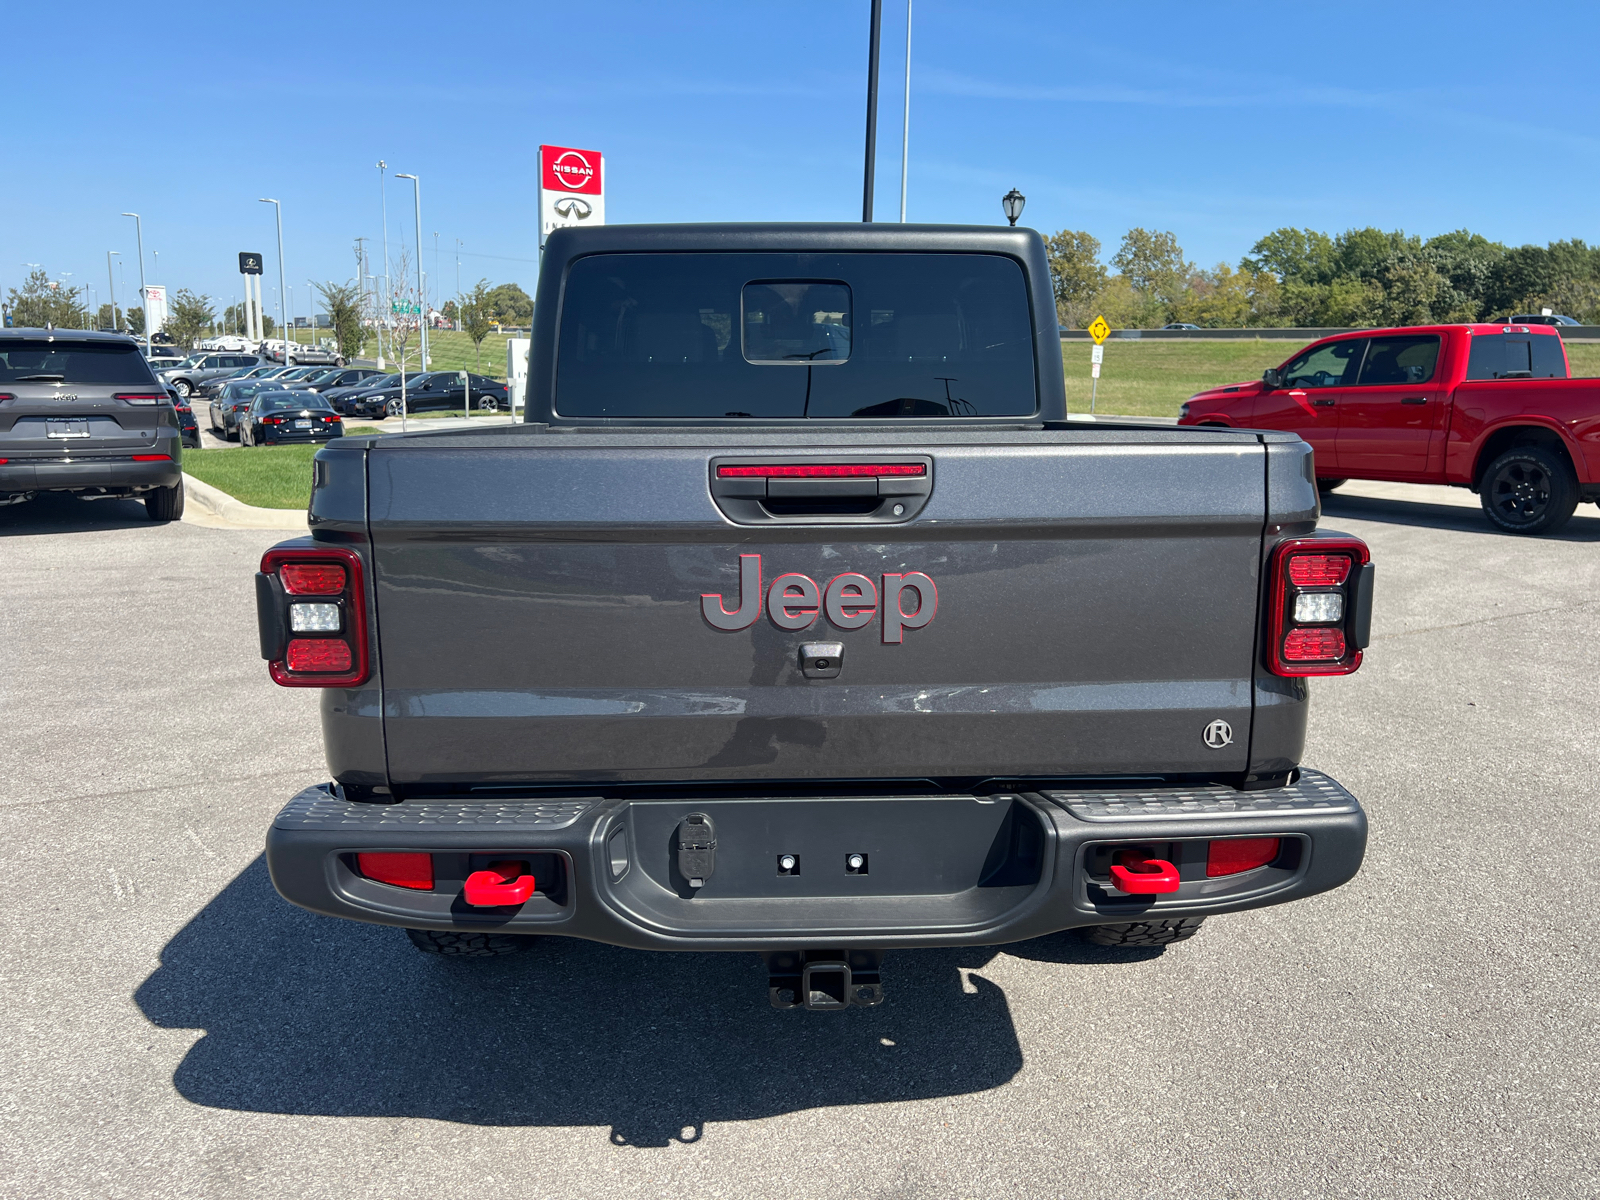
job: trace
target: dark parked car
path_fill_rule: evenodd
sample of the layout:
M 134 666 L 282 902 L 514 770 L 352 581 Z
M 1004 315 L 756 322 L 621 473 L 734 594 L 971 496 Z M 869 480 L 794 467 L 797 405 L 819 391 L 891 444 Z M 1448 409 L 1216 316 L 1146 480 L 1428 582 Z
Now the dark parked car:
M 174 388 L 167 387 L 166 391 L 172 402 L 179 422 L 182 446 L 199 449 L 201 444 L 198 429 L 198 424 L 189 399 L 179 396 Z
M 254 396 L 239 418 L 239 430 L 242 444 L 251 446 L 295 442 L 324 442 L 344 435 L 341 419 L 318 395 L 301 392 L 263 391 Z
M 305 386 L 321 395 L 336 389 L 366 385 L 382 377 L 384 373 L 374 368 L 345 368 L 324 369 L 320 374 L 313 375 L 304 381 Z
M 510 394 L 505 386 L 488 377 L 472 374 L 466 376 L 469 386 L 463 383 L 463 373 L 454 371 L 442 371 L 428 374 L 413 382 L 408 379 L 404 405 L 409 413 L 463 409 L 470 402 L 471 407 L 487 410 L 510 411 Z M 402 400 L 399 388 L 395 386 L 386 391 L 383 415 L 398 416 L 401 412 Z
M 142 498 L 151 519 L 165 521 L 183 515 L 180 420 L 166 387 L 155 378 L 133 338 L 121 334 L 16 328 L 0 330 L 0 505 L 29 500 L 39 491 L 62 491 L 90 497 L 121 496 Z
M 240 369 L 258 365 L 261 361 L 257 356 L 245 353 L 219 353 L 200 354 L 192 356 L 181 365 L 161 372 L 160 378 L 187 398 L 206 380 L 229 375 Z
M 359 416 L 383 419 L 390 399 L 400 397 L 400 376 L 397 372 L 373 379 L 349 389 L 340 389 L 324 394 L 338 411 L 348 416 Z M 406 384 L 408 391 L 429 373 L 419 372 L 406 372 Z
M 230 382 L 222 390 L 220 394 L 209 403 L 209 422 L 212 432 L 231 441 L 239 439 L 239 416 L 249 405 L 254 396 L 263 391 L 274 391 L 278 389 L 271 380 L 255 380 Z

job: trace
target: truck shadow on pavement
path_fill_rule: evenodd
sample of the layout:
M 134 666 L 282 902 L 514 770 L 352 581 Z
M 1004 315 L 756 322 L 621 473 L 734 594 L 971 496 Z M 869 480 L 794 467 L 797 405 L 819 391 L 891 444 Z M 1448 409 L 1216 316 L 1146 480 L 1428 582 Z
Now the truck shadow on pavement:
M 1516 539 L 1528 536 L 1504 532 L 1489 523 L 1480 508 L 1385 498 L 1345 495 L 1335 493 L 1322 496 L 1323 515 L 1321 523 L 1325 525 L 1343 518 L 1472 533 Z M 1586 510 L 1594 512 L 1587 504 L 1581 506 L 1561 533 L 1537 540 L 1576 542 L 1600 542 L 1600 517 L 1584 515 Z
M 82 500 L 66 493 L 42 493 L 30 501 L 0 507 L 0 537 L 27 536 L 82 532 L 93 532 L 132 527 L 159 528 L 158 524 L 150 519 L 143 501 L 127 499 Z
M 645 953 L 562 938 L 543 939 L 525 954 L 489 959 L 443 959 L 414 951 L 401 931 L 321 917 L 290 906 L 276 895 L 259 857 L 167 944 L 159 967 L 134 994 L 143 1014 L 158 1027 L 204 1029 L 173 1075 L 178 1093 L 196 1104 L 241 1111 L 324 1116 L 408 1116 L 485 1125 L 608 1126 L 613 1144 L 652 1147 L 698 1140 L 708 1122 L 731 1122 L 820 1107 L 925 1099 L 995 1089 L 1016 1075 L 1024 1061 L 1003 991 L 982 976 L 962 975 L 995 957 L 991 949 L 892 952 L 885 967 L 886 1002 L 880 1008 L 831 1014 L 774 1011 L 767 1003 L 765 970 L 755 954 Z M 1102 950 L 1064 934 L 1009 949 L 1023 957 L 1110 965 L 1154 953 Z

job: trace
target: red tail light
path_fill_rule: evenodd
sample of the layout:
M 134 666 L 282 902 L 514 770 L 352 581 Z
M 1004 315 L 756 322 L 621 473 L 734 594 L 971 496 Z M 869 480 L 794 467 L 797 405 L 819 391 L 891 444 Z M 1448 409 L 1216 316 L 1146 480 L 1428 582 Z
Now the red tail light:
M 261 573 L 275 577 L 283 592 L 291 596 L 320 596 L 338 605 L 344 615 L 328 633 L 291 633 L 288 624 L 288 605 L 281 605 L 283 658 L 269 662 L 269 675 L 282 687 L 348 687 L 363 684 L 370 672 L 362 559 L 352 550 L 331 547 L 283 548 L 269 550 L 261 561 Z
M 1370 591 L 1372 575 L 1368 547 L 1358 539 L 1341 537 L 1314 537 L 1285 540 L 1275 548 L 1269 576 L 1268 667 L 1274 674 L 1293 677 L 1342 675 L 1352 673 L 1360 666 L 1370 618 Z
M 433 886 L 433 875 L 431 855 L 426 853 L 395 853 L 359 853 L 357 857 L 359 870 L 363 876 L 386 884 L 418 890 L 431 890 Z
M 1288 563 L 1290 582 L 1298 587 L 1335 587 L 1343 585 L 1351 569 L 1351 558 L 1344 554 L 1297 554 L 1290 556 Z
M 285 419 L 276 417 L 263 417 L 261 419 L 263 424 L 280 424 L 284 423 Z
M 1266 865 L 1278 857 L 1281 843 L 1279 838 L 1219 839 L 1209 843 L 1207 857 L 1207 877 L 1227 876 L 1240 873 Z
M 717 469 L 718 478 L 758 477 L 771 478 L 829 478 L 899 476 L 924 476 L 928 470 L 925 463 L 851 463 L 842 464 L 719 465 Z
M 172 461 L 171 456 L 162 454 L 150 454 L 148 455 L 133 455 L 131 461 L 140 462 Z
M 347 577 L 344 566 L 336 564 L 308 563 L 287 563 L 279 569 L 279 578 L 286 592 L 293 595 L 337 595 L 344 590 Z
M 352 653 L 348 644 L 342 640 L 331 638 L 296 638 L 288 642 L 285 661 L 289 670 L 294 672 L 341 673 L 348 672 L 352 664 Z

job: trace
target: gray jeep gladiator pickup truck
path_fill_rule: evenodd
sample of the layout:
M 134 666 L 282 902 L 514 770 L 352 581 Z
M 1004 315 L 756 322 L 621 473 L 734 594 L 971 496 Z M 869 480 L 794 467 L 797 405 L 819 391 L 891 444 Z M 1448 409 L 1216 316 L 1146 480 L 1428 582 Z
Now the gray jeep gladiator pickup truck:
M 1078 927 L 1102 944 L 1160 944 L 1188 938 L 1206 916 L 1286 902 L 1338 887 L 1359 870 L 1367 831 L 1362 807 L 1338 782 L 1301 765 L 1311 676 L 1354 672 L 1369 634 L 1373 566 L 1360 540 L 1322 532 L 1310 448 L 1286 433 L 1068 422 L 1053 296 L 1042 240 L 1029 230 L 871 225 L 609 226 L 551 234 L 538 286 L 526 423 L 491 430 L 341 438 L 317 452 L 308 536 L 269 550 L 256 580 L 262 653 L 277 684 L 318 688 L 332 782 L 299 793 L 272 823 L 266 857 L 279 893 L 314 912 L 403 928 L 423 951 L 505 953 L 547 934 L 649 949 L 759 951 L 777 1007 L 840 1008 L 881 1002 L 880 960 L 892 948 L 1001 944 Z

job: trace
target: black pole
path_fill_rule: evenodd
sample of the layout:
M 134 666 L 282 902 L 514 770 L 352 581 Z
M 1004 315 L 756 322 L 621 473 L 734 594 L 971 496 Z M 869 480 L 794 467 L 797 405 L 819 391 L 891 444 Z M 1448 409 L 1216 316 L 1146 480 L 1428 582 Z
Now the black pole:
M 882 4 L 882 0 L 872 0 L 868 84 L 863 209 L 863 222 L 870 223 L 873 219 L 877 108 Z

